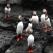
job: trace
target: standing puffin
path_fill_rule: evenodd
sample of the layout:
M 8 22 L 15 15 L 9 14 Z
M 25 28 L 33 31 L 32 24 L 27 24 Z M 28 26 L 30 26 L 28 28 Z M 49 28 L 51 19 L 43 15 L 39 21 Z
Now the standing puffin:
M 39 22 L 39 18 L 36 11 L 33 11 L 32 19 L 31 17 L 30 19 L 28 20 L 33 22 L 31 23 L 35 23 L 38 24 Z
M 48 17 L 47 10 L 45 9 L 43 9 L 43 14 L 41 16 L 41 23 L 45 23 L 49 26 L 51 26 L 50 18 Z
M 37 27 L 39 24 L 39 18 L 36 11 L 33 11 L 32 19 L 31 17 L 29 20 L 30 21 L 31 21 L 33 25 L 33 27 L 32 27 L 34 32 L 36 29 L 37 31 Z
M 21 37 L 22 38 L 23 29 L 24 27 L 22 19 L 21 18 L 17 25 L 16 31 L 17 37 L 16 35 L 17 42 L 20 38 Z M 20 15 L 19 17 L 21 17 Z
M 10 17 L 11 9 L 10 4 L 7 4 L 7 5 L 4 10 L 5 12 L 5 19 L 7 15 L 9 17 Z
M 28 46 L 28 50 L 27 48 L 28 53 L 33 53 L 33 49 L 34 43 L 34 38 L 33 34 L 29 34 L 28 39 L 27 37 Z

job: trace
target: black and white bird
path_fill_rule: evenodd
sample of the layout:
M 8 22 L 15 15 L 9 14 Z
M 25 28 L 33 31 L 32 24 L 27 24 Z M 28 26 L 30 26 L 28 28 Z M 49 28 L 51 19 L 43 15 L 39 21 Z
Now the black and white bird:
M 30 19 L 28 20 L 33 22 L 31 23 L 35 23 L 38 24 L 39 22 L 39 18 L 36 11 L 33 11 L 32 19 L 31 17 Z
M 45 9 L 43 9 L 43 13 L 40 18 L 41 18 L 41 23 L 45 23 L 49 26 L 51 26 L 50 18 L 48 17 L 47 10 Z
M 19 19 L 19 21 L 17 25 L 16 32 L 17 36 L 16 34 L 16 39 L 18 40 L 23 37 L 22 36 L 24 25 L 22 19 Z M 20 17 L 21 17 L 21 16 L 20 15 Z
M 6 11 L 4 12 L 10 14 L 11 10 L 10 4 L 7 4 L 7 5 L 4 10 Z
M 10 18 L 11 10 L 10 4 L 6 4 L 8 5 L 4 8 L 5 15 L 6 16 L 4 17 L 9 19 Z

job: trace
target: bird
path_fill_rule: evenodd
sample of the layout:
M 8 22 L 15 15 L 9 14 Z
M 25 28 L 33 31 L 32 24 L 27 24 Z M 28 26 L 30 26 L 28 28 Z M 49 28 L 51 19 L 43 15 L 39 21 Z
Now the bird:
M 28 20 L 33 22 L 31 23 L 35 23 L 38 24 L 39 22 L 39 18 L 36 11 L 33 11 L 32 19 L 31 17 L 30 19 Z
M 41 23 L 45 23 L 49 26 L 51 26 L 50 18 L 48 17 L 47 10 L 45 9 L 43 9 L 43 13 L 40 18 L 41 18 Z

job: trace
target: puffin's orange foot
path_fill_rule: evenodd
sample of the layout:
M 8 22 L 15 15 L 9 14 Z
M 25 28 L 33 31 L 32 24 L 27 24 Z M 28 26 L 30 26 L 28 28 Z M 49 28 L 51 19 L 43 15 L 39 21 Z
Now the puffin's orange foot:
M 28 53 L 33 53 L 33 48 L 28 47 L 30 48 L 28 48 Z

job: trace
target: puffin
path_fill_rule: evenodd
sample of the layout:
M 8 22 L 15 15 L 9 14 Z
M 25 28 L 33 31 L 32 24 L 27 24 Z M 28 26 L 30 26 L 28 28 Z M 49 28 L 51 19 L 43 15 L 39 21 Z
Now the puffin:
M 22 20 L 21 18 L 17 24 L 16 31 L 17 36 L 16 34 L 16 37 L 17 41 L 21 40 L 19 39 L 23 37 L 22 36 L 24 25 Z
M 43 9 L 43 13 L 40 18 L 41 18 L 41 23 L 45 23 L 49 26 L 51 27 L 51 22 L 49 16 L 48 18 L 47 10 L 45 9 Z
M 35 23 L 38 24 L 39 22 L 39 18 L 36 11 L 33 11 L 32 19 L 31 17 L 30 19 L 28 20 L 33 22 L 31 23 Z

